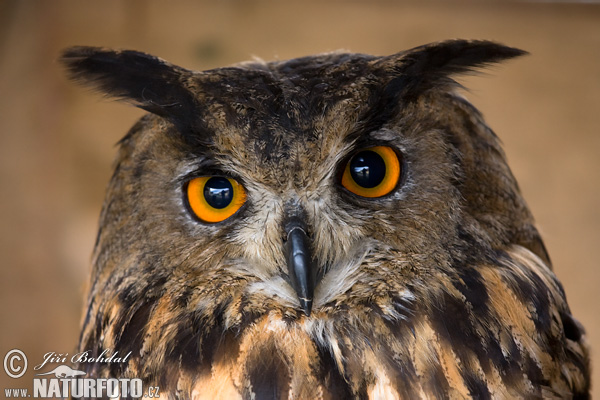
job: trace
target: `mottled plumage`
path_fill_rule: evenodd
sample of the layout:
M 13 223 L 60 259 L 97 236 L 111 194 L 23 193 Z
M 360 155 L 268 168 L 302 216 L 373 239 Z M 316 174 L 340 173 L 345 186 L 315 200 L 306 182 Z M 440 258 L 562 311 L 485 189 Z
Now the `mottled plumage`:
M 190 71 L 142 53 L 83 47 L 67 49 L 61 58 L 73 77 L 149 111 L 120 142 L 119 152 L 101 216 L 88 299 L 79 347 L 99 355 L 105 348 L 133 354 L 129 363 L 84 365 L 93 376 L 138 377 L 176 399 L 255 399 L 587 398 L 589 390 L 588 352 L 582 327 L 570 314 L 562 287 L 551 270 L 550 259 L 496 137 L 473 106 L 458 94 L 452 76 L 524 53 L 492 42 L 455 40 L 423 46 L 387 57 L 334 53 L 270 63 L 254 62 L 202 72 Z M 393 191 L 373 199 L 354 194 L 340 184 L 345 167 L 356 152 L 378 146 L 394 150 L 402 170 Z M 199 176 L 222 176 L 238 181 L 248 197 L 238 211 L 220 223 L 205 223 L 191 212 L 187 184 Z M 301 249 L 301 261 L 289 261 L 292 238 L 306 241 L 291 249 Z

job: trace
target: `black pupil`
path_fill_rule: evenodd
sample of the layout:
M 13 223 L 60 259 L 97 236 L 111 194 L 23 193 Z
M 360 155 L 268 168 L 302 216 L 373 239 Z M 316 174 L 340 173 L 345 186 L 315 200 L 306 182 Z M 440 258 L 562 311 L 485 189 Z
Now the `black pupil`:
M 206 181 L 204 188 L 204 196 L 208 204 L 214 208 L 219 209 L 227 207 L 233 201 L 233 188 L 228 179 L 221 177 L 212 177 Z
M 370 150 L 366 150 L 360 152 L 353 157 L 350 162 L 350 173 L 355 182 L 360 186 L 364 188 L 374 188 L 382 182 L 386 173 L 386 167 L 383 158 L 375 152 Z

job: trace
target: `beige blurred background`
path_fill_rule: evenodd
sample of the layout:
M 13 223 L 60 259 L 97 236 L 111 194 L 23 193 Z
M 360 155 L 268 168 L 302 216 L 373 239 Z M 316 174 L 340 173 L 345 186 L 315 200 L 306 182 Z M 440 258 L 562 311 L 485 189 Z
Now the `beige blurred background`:
M 587 328 L 594 354 L 600 357 L 600 270 L 595 252 L 600 249 L 600 5 L 583 4 L 492 2 L 302 1 L 222 1 L 218 2 L 178 1 L 0 1 L 0 359 L 13 347 L 25 351 L 30 362 L 28 375 L 12 381 L 0 369 L 0 397 L 5 387 L 31 387 L 32 366 L 39 363 L 46 352 L 72 352 L 76 345 L 84 290 L 104 188 L 110 176 L 115 144 L 143 112 L 127 105 L 114 103 L 66 81 L 55 59 L 63 47 L 81 44 L 135 49 L 152 53 L 188 68 L 205 69 L 234 63 L 256 56 L 266 59 L 283 59 L 339 49 L 383 55 L 428 42 L 451 38 L 491 39 L 531 51 L 531 55 L 490 70 L 486 75 L 461 80 L 472 90 L 466 95 L 485 115 L 490 125 L 503 140 L 508 159 L 539 224 L 574 314 Z M 595 397 L 600 398 L 600 382 L 596 382 Z

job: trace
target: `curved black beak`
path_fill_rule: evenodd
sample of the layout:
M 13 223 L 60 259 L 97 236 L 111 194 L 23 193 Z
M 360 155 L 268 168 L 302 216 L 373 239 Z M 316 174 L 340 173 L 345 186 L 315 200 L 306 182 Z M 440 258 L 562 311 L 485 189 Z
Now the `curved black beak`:
M 305 314 L 309 317 L 312 309 L 316 276 L 316 272 L 314 267 L 310 250 L 310 244 L 306 226 L 302 219 L 298 217 L 293 217 L 287 221 L 284 228 L 287 236 L 284 247 L 288 268 L 288 273 L 291 283 L 297 294 L 302 308 Z

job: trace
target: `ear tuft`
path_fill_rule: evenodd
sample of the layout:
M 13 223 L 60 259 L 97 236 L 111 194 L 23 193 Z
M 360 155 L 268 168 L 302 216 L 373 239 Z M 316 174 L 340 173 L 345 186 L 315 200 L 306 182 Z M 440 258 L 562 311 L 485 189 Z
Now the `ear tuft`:
M 450 40 L 417 47 L 382 59 L 381 64 L 391 69 L 391 73 L 395 76 L 393 80 L 395 88 L 407 95 L 416 95 L 432 88 L 447 85 L 456 84 L 450 76 L 472 72 L 477 69 L 508 59 L 524 55 L 528 53 L 520 49 L 509 47 L 490 41 Z
M 69 48 L 63 51 L 59 61 L 66 67 L 71 78 L 93 87 L 110 96 L 132 101 L 136 106 L 158 115 L 172 119 L 179 123 L 190 117 L 194 104 L 194 98 L 184 84 L 185 79 L 190 76 L 191 72 L 183 68 L 176 66 L 156 57 L 141 52 L 125 50 L 121 51 L 102 48 L 81 46 Z

